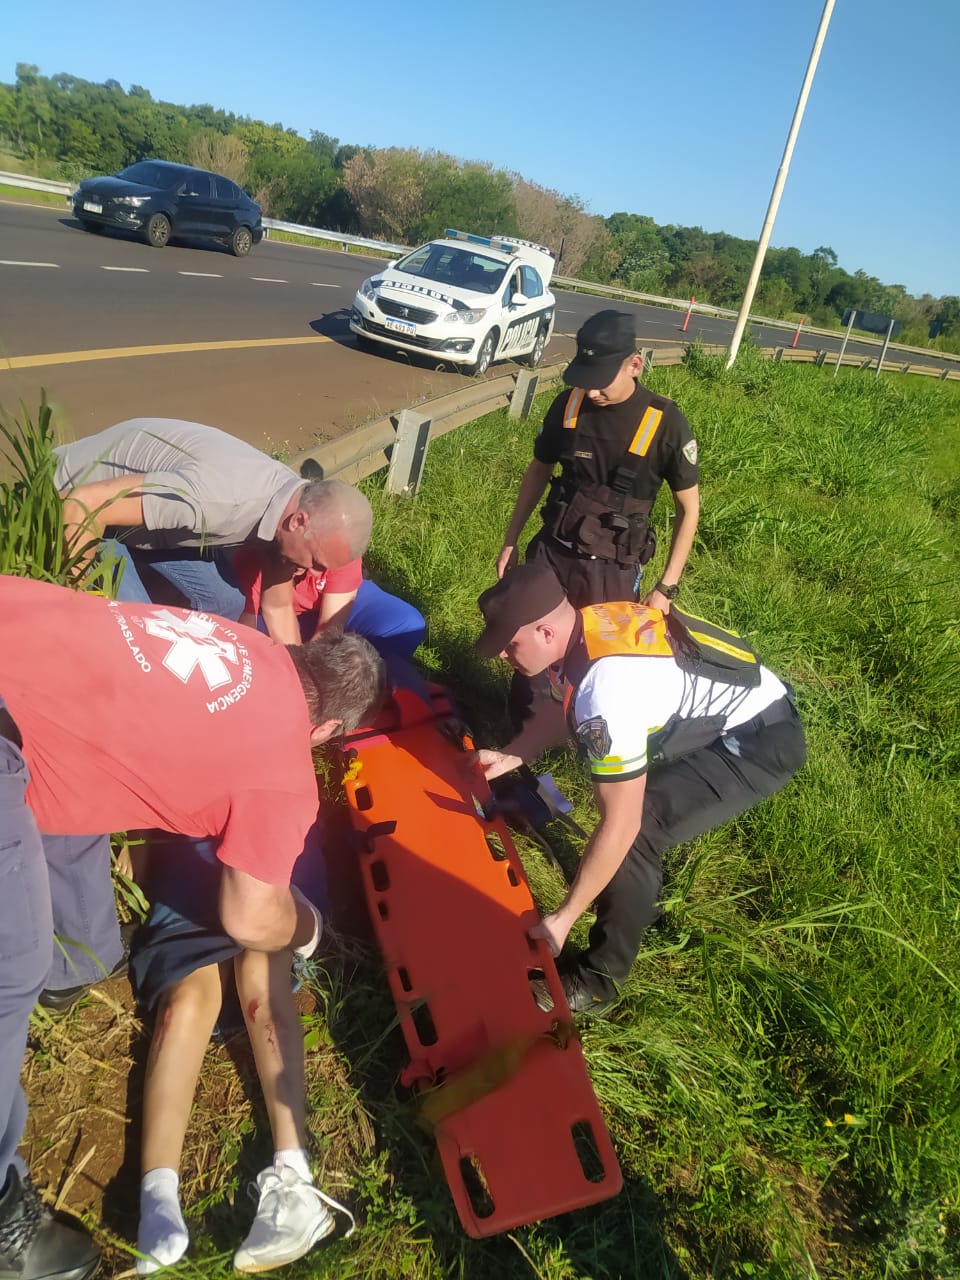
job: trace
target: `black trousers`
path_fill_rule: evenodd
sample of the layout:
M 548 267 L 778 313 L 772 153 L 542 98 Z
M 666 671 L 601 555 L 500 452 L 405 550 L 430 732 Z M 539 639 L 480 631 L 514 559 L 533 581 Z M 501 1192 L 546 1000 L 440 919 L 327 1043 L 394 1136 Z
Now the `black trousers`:
M 790 699 L 784 697 L 752 720 L 691 755 L 650 772 L 647 780 L 641 829 L 616 874 L 597 899 L 597 918 L 589 936 L 589 947 L 580 959 L 576 975 L 599 1000 L 614 996 L 615 985 L 625 980 L 641 944 L 645 930 L 659 917 L 662 882 L 661 855 L 665 850 L 703 835 L 780 790 L 805 762 L 806 750 L 802 725 Z

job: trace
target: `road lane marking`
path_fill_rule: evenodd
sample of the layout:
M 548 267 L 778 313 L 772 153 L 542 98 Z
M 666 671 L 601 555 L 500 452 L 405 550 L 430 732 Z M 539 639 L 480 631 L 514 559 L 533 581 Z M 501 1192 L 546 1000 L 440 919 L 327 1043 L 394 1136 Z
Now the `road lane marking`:
M 211 273 L 187 271 L 178 271 L 178 274 L 184 276 L 210 278 L 222 278 L 222 273 Z
M 132 347 L 97 349 L 10 357 L 0 360 L 0 371 L 80 363 L 105 360 L 173 354 L 202 353 L 217 351 L 252 349 L 325 343 L 334 341 L 331 337 L 320 335 L 244 340 L 231 340 L 201 343 L 168 344 Z
M 140 267 L 118 266 L 110 266 L 102 265 L 101 269 L 109 271 L 128 272 L 149 273 L 149 269 Z
M 315 287 L 339 288 L 343 287 L 339 284 L 322 282 L 312 282 Z
M 250 277 L 251 280 L 260 282 L 281 283 L 287 283 L 288 281 L 284 279 L 274 278 L 254 277 Z
M 0 265 L 20 266 L 31 267 L 59 268 L 60 264 L 48 262 L 20 261 L 16 260 L 0 260 Z

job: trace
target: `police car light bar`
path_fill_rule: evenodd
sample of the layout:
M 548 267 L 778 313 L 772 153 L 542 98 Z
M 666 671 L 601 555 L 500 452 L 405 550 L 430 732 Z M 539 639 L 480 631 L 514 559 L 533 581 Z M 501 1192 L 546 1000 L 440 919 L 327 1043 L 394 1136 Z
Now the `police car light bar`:
M 444 232 L 445 238 L 455 239 L 486 246 L 512 255 L 517 253 L 519 248 L 523 247 L 539 251 L 548 255 L 552 258 L 556 256 L 554 252 L 546 246 L 529 241 L 513 237 L 487 237 L 447 228 Z

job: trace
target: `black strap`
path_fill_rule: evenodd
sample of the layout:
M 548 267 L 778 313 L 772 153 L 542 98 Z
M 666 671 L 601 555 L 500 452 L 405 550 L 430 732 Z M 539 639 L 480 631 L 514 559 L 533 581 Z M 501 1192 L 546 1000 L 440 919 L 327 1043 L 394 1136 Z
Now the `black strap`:
M 0 737 L 4 738 L 13 743 L 21 750 L 23 745 L 22 736 L 16 723 L 5 706 L 0 705 Z

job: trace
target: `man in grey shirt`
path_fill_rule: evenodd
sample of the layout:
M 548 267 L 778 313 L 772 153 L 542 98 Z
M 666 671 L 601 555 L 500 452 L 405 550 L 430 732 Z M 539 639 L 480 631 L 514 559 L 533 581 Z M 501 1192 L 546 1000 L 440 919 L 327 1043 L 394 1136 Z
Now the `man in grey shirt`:
M 231 580 L 222 550 L 251 542 L 265 551 L 264 601 L 274 608 L 289 609 L 289 626 L 294 627 L 292 579 L 297 569 L 325 570 L 339 568 L 362 555 L 369 540 L 373 516 L 366 498 L 356 489 L 336 481 L 305 481 L 289 468 L 246 443 L 213 427 L 175 419 L 143 418 L 124 421 L 93 436 L 57 448 L 56 485 L 64 499 L 65 538 L 76 550 L 102 541 L 109 532 L 123 530 L 122 541 L 111 547 L 124 565 L 118 598 L 143 603 L 150 600 L 137 570 L 146 565 L 167 579 L 186 597 L 190 607 L 236 620 L 243 608 L 243 596 Z
M 174 585 L 194 610 L 238 620 L 245 597 L 232 580 L 229 549 L 249 542 L 261 549 L 263 566 L 261 607 L 270 608 L 281 640 L 299 644 L 300 634 L 294 607 L 293 576 L 303 569 L 318 571 L 340 568 L 363 554 L 371 536 L 372 512 L 366 498 L 357 489 L 334 480 L 308 482 L 252 446 L 210 426 L 173 419 L 143 418 L 122 422 L 98 434 L 57 448 L 56 485 L 63 498 L 65 535 L 68 545 L 92 558 L 107 538 L 123 534 L 109 546 L 123 569 L 116 595 L 122 601 L 145 604 L 151 601 L 139 573 L 147 566 Z M 53 1010 L 67 1009 L 89 985 L 124 966 L 124 953 L 109 883 L 109 837 L 44 835 L 64 851 L 57 864 L 65 868 L 54 895 L 54 926 L 61 939 L 85 938 L 87 946 L 56 945 L 41 1003 Z

